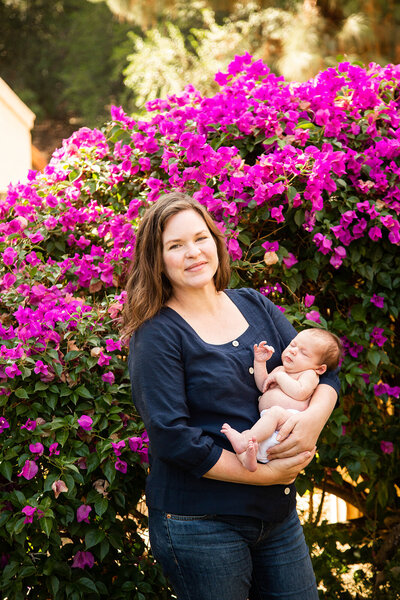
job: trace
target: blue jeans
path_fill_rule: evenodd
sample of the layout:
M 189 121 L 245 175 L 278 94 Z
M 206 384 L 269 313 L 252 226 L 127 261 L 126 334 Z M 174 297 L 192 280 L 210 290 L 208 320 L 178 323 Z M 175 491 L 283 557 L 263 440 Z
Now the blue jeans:
M 269 523 L 252 517 L 211 515 L 193 516 L 175 515 L 149 509 L 149 528 L 151 548 L 154 556 L 171 582 L 179 600 L 319 600 L 316 584 L 308 549 L 305 542 L 302 528 L 295 510 L 282 523 Z

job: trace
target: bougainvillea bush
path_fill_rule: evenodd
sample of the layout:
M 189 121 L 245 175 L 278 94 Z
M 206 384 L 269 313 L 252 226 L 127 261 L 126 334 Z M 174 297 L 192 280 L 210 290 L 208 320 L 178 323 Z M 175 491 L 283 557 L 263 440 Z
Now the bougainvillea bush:
M 358 524 L 315 527 L 320 515 L 306 529 L 323 598 L 353 598 L 341 576 L 354 564 L 352 586 L 371 598 L 395 598 L 400 579 L 399 425 L 399 348 L 400 232 L 400 67 L 359 66 L 343 63 L 302 84 L 290 84 L 272 74 L 264 64 L 246 55 L 235 59 L 226 72 L 215 75 L 221 92 L 205 98 L 189 85 L 180 95 L 149 103 L 147 119 L 135 121 L 115 106 L 111 113 L 112 121 L 101 131 L 82 128 L 65 141 L 42 173 L 30 172 L 27 183 L 12 186 L 0 206 L 1 295 L 0 354 L 0 590 L 3 598 L 170 598 L 168 588 L 146 547 L 145 516 L 140 508 L 147 465 L 147 436 L 132 406 L 126 364 L 127 346 L 120 336 L 120 316 L 125 298 L 123 288 L 133 251 L 137 223 L 146 207 L 171 188 L 189 191 L 211 211 L 225 235 L 233 266 L 231 287 L 251 286 L 275 301 L 297 328 L 320 324 L 341 336 L 345 349 L 341 373 L 342 399 L 320 439 L 317 458 L 298 481 L 299 493 L 317 488 L 334 493 L 360 509 Z

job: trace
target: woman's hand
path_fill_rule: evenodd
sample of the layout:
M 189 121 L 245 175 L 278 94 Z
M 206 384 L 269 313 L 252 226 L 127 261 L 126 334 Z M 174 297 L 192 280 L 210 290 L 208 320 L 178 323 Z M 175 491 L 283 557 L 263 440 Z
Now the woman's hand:
M 223 449 L 220 457 L 216 464 L 203 476 L 207 478 L 241 484 L 247 484 L 261 486 L 282 484 L 280 485 L 287 485 L 293 482 L 297 476 L 311 461 L 315 454 L 315 447 L 311 451 L 307 451 L 288 458 L 281 459 L 277 459 L 266 464 L 258 464 L 256 471 L 249 472 L 241 463 L 235 454 L 227 450 Z
M 272 473 L 272 477 L 276 479 L 275 483 L 278 484 L 287 485 L 293 483 L 300 472 L 313 460 L 316 451 L 316 447 L 314 447 L 311 452 L 307 451 L 288 458 L 276 459 L 271 461 L 265 465 L 258 465 L 258 469 L 262 468 L 269 469 Z
M 314 448 L 319 436 L 335 405 L 337 397 L 335 390 L 331 387 L 325 384 L 320 384 L 314 393 L 309 406 L 306 410 L 291 416 L 280 429 L 278 438 L 282 440 L 279 444 L 269 449 L 267 455 L 270 460 L 292 457 L 307 450 L 310 451 Z

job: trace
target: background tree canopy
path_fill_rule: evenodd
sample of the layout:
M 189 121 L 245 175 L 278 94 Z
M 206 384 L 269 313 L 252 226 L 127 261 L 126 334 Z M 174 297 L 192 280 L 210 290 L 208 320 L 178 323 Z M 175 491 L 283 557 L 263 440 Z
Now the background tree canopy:
M 322 68 L 336 64 L 338 55 L 345 55 L 348 60 L 374 61 L 381 65 L 399 62 L 398 32 L 400 21 L 400 8 L 394 1 L 372 0 L 367 3 L 357 0 L 291 0 L 247 2 L 240 3 L 226 0 L 59 0 L 50 3 L 46 0 L 0 0 L 0 49 L 1 75 L 38 116 L 33 141 L 42 149 L 53 149 L 81 123 L 89 126 L 100 125 L 107 117 L 111 104 L 122 104 L 129 112 L 137 114 L 143 111 L 145 101 L 181 90 L 188 83 L 194 84 L 203 94 L 215 91 L 214 73 L 221 68 L 225 68 L 235 55 L 248 51 L 268 64 L 272 70 L 290 80 L 303 81 L 314 75 Z

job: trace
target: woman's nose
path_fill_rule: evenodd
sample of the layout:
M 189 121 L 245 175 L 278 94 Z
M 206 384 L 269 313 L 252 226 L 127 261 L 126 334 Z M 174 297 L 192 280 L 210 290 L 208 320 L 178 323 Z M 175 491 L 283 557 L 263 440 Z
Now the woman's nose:
M 193 243 L 189 243 L 187 246 L 186 251 L 186 255 L 189 256 L 196 256 L 200 253 L 200 249 L 197 245 Z

